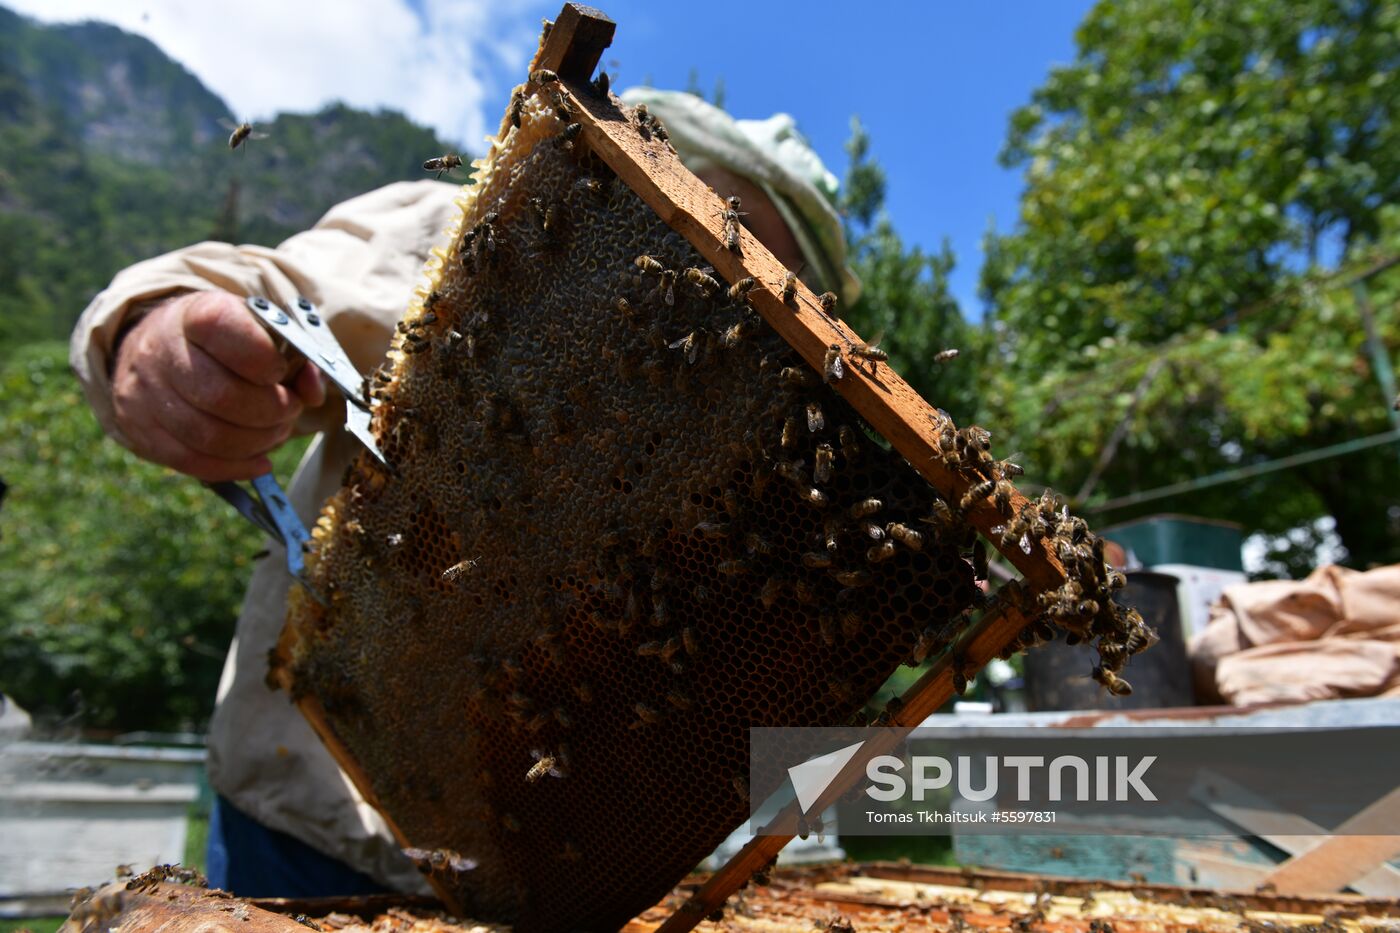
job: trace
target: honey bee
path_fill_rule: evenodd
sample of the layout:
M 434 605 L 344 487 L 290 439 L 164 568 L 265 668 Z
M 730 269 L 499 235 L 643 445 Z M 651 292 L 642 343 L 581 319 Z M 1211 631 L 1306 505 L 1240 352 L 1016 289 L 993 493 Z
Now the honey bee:
M 696 332 L 693 331 L 684 337 L 669 344 L 669 349 L 681 349 L 688 365 L 692 365 L 696 362 L 701 341 Z
M 836 644 L 838 629 L 838 624 L 835 613 L 825 610 L 820 613 L 818 618 L 819 626 L 819 632 L 824 643 L 830 647 Z
M 740 501 L 737 492 L 732 488 L 726 488 L 723 493 L 722 498 L 722 502 L 726 511 L 733 520 L 739 518 L 741 512 Z
M 1126 575 L 1119 571 L 1114 570 L 1109 573 L 1107 584 L 1109 589 L 1114 590 L 1122 589 L 1126 585 L 1127 581 Z
M 976 484 L 969 488 L 960 501 L 959 507 L 965 511 L 971 508 L 994 491 L 996 483 L 990 479 Z
M 794 595 L 797 600 L 805 605 L 813 605 L 817 600 L 817 594 L 811 583 L 805 580 L 800 579 L 793 584 Z
M 851 349 L 852 354 L 870 362 L 872 366 L 872 371 L 875 364 L 888 361 L 888 353 L 873 343 L 857 342 Z
M 886 525 L 885 530 L 892 539 L 913 551 L 922 551 L 924 539 L 922 534 L 906 525 L 898 522 L 893 522 Z
M 1145 650 L 1158 642 L 1160 638 L 1155 631 L 1146 625 L 1140 625 L 1130 632 L 1125 642 L 1125 648 L 1131 654 L 1137 654 Z
M 737 302 L 745 299 L 747 295 L 756 285 L 756 280 L 752 277 L 744 277 L 735 282 L 727 291 L 727 296 L 730 301 Z
M 861 448 L 856 429 L 848 425 L 842 424 L 838 430 L 838 434 L 843 455 L 848 463 L 855 462 L 860 456 Z
M 778 461 L 774 469 L 778 475 L 799 487 L 805 485 L 806 480 L 803 474 L 804 461 Z
M 587 681 L 580 681 L 572 685 L 572 690 L 581 702 L 585 704 L 592 704 L 594 697 L 594 693 L 591 684 Z
M 559 138 L 564 148 L 569 149 L 573 147 L 575 141 L 580 134 L 581 130 L 581 124 L 577 123 L 568 123 L 560 134 Z
M 796 444 L 798 436 L 798 426 L 796 418 L 789 416 L 784 421 L 780 439 L 780 445 L 785 450 L 791 450 Z
M 608 98 L 610 87 L 610 75 L 605 71 L 600 71 L 598 75 L 593 82 L 593 87 L 596 94 L 601 97 Z
M 790 385 L 801 388 L 810 388 L 816 384 L 814 375 L 804 367 L 785 367 L 780 372 L 780 377 Z
M 517 87 L 513 92 L 509 110 L 509 118 L 512 126 L 518 129 L 521 125 L 526 98 L 524 91 L 522 87 Z
M 443 155 L 425 160 L 422 167 L 426 171 L 436 171 L 436 178 L 440 179 L 443 174 L 451 171 L 461 166 L 463 161 L 459 154 L 445 154 Z
M 475 568 L 480 558 L 476 558 L 465 560 L 451 566 L 442 572 L 441 578 L 444 582 L 451 583 L 457 583 L 469 571 Z
M 988 553 L 984 541 L 979 537 L 974 542 L 972 550 L 972 563 L 974 579 L 979 580 L 984 580 L 988 578 L 989 569 L 988 564 Z
M 879 563 L 894 557 L 896 553 L 896 546 L 893 540 L 887 539 L 882 542 L 867 549 L 866 554 L 866 558 L 871 563 Z
M 657 289 L 661 291 L 663 295 L 663 299 L 667 306 L 674 306 L 674 286 L 678 276 L 677 272 L 673 270 L 664 270 L 661 274 L 661 278 L 658 284 Z
M 849 513 L 852 518 L 857 519 L 864 518 L 881 510 L 884 506 L 883 502 L 877 498 L 868 498 L 858 502 L 851 506 Z
M 720 561 L 716 568 L 720 574 L 728 576 L 739 576 L 750 572 L 750 567 L 747 561 L 740 559 Z
M 995 461 L 994 468 L 1002 477 L 1007 479 L 1017 477 L 1024 475 L 1024 470 L 1022 466 L 1009 460 Z
M 633 708 L 638 718 L 630 727 L 634 729 L 647 725 L 660 723 L 663 718 L 661 712 L 641 702 L 636 702 Z
M 739 231 L 740 223 L 739 219 L 742 215 L 740 198 L 736 195 L 732 195 L 726 200 L 727 207 L 722 213 L 724 224 L 723 238 L 726 246 L 730 251 L 738 252 L 740 248 L 740 240 Z
M 832 574 L 836 581 L 847 587 L 861 587 L 869 585 L 873 582 L 873 576 L 868 570 L 860 569 L 835 570 Z
M 810 504 L 817 507 L 825 507 L 829 502 L 829 497 L 821 490 L 815 487 L 809 487 L 802 490 L 801 494 L 804 500 Z
M 248 140 L 267 138 L 268 134 L 254 131 L 253 125 L 246 121 L 235 125 L 227 119 L 219 120 L 223 126 L 231 131 L 228 141 L 228 145 L 231 151 L 237 149 Z
M 753 326 L 749 320 L 745 319 L 737 322 L 727 329 L 721 340 L 722 345 L 727 349 L 731 349 L 748 336 Z
M 688 711 L 693 708 L 693 702 L 689 696 L 679 689 L 674 689 L 667 693 L 667 700 L 672 706 L 681 711 Z
M 668 605 L 663 594 L 654 594 L 652 599 L 653 605 L 653 609 L 651 617 L 651 624 L 655 627 L 663 627 L 669 622 L 669 614 Z
M 1092 674 L 1093 679 L 1104 687 L 1115 696 L 1126 697 L 1132 693 L 1132 687 L 1130 683 L 1102 665 L 1094 666 Z
M 824 381 L 829 384 L 840 380 L 844 375 L 844 365 L 839 345 L 831 344 L 826 352 L 823 365 Z
M 1015 488 L 1009 481 L 1000 480 L 995 483 L 993 491 L 993 502 L 999 513 L 1005 517 L 1011 517 L 1013 513 L 1012 504 Z
M 643 273 L 660 274 L 668 270 L 655 258 L 646 254 L 637 256 L 634 263 Z
M 732 778 L 731 782 L 736 792 L 743 801 L 747 802 L 749 799 L 749 790 L 747 781 L 742 775 L 737 775 Z
M 828 551 L 835 552 L 838 548 L 839 543 L 838 539 L 841 528 L 841 523 L 836 517 L 832 516 L 823 521 L 823 537 L 825 545 Z
M 547 755 L 537 751 L 532 753 L 537 759 L 527 772 L 525 776 L 526 782 L 533 784 L 552 772 L 555 767 L 555 758 L 551 755 Z
M 873 541 L 880 541 L 885 539 L 885 531 L 880 525 L 873 521 L 867 519 L 860 522 L 860 528 L 863 533 Z
M 682 644 L 687 654 L 693 657 L 698 655 L 700 650 L 700 641 L 698 632 L 694 627 L 689 626 L 682 628 L 680 635 Z
M 636 647 L 636 655 L 643 657 L 650 657 L 659 656 L 664 649 L 664 641 L 660 640 L 645 641 Z
M 832 567 L 832 559 L 830 555 L 818 552 L 808 552 L 803 555 L 802 560 L 804 566 L 811 569 L 826 569 Z
M 790 271 L 786 273 L 783 283 L 781 287 L 780 296 L 782 302 L 787 303 L 793 299 L 796 289 L 797 277 L 795 273 Z
M 818 297 L 818 301 L 823 312 L 829 316 L 833 316 L 838 302 L 838 298 L 834 292 L 828 291 Z
M 568 122 L 572 120 L 574 115 L 573 109 L 569 104 L 567 99 L 563 94 L 558 91 L 551 91 L 550 98 L 555 108 L 556 116 L 562 121 Z
M 810 401 L 805 406 L 807 425 L 810 433 L 814 433 L 822 430 L 825 426 L 825 421 L 824 414 L 819 404 L 814 401 Z
M 772 554 L 774 550 L 772 543 L 760 535 L 756 532 L 749 532 L 745 537 L 745 545 L 748 552 L 752 554 L 767 556 Z
M 933 355 L 932 360 L 935 364 L 945 363 L 957 358 L 959 354 L 959 350 L 950 348 L 939 352 Z
M 684 279 L 695 286 L 708 297 L 720 289 L 720 284 L 712 277 L 700 269 L 692 267 L 684 270 Z
M 396 549 L 402 546 L 404 539 L 404 535 L 400 533 L 391 533 L 385 537 L 386 546 L 391 549 Z
M 969 681 L 960 664 L 954 667 L 951 675 L 952 683 L 952 688 L 957 695 L 962 696 L 966 694 L 969 685 Z
M 834 461 L 834 450 L 830 444 L 824 442 L 817 445 L 814 462 L 813 475 L 814 482 L 825 483 L 830 480 Z
M 853 700 L 854 696 L 854 690 L 852 686 L 848 681 L 840 680 L 832 680 L 827 683 L 828 690 L 832 697 L 836 699 L 838 703 L 847 704 Z
M 541 85 L 546 85 L 558 82 L 560 77 L 554 72 L 547 69 L 540 69 L 533 72 L 528 76 L 531 83 Z
M 730 535 L 730 524 L 722 522 L 707 522 L 698 523 L 694 528 L 694 532 L 707 539 L 726 538 Z

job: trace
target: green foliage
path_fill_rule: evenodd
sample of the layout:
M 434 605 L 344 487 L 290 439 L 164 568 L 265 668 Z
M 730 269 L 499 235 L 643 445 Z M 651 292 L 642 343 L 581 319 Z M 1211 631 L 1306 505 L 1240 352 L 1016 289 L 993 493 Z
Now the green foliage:
M 883 212 L 886 187 L 885 173 L 870 155 L 870 138 L 857 118 L 852 120 L 852 134 L 846 146 L 850 161 L 841 192 L 851 262 L 862 282 L 861 298 L 843 314 L 867 341 L 883 334 L 882 347 L 890 353 L 890 362 L 922 396 L 959 417 L 972 414 L 975 396 L 971 373 L 976 352 L 974 331 L 968 327 L 948 289 L 948 279 L 956 259 L 947 243 L 933 256 L 916 247 L 908 249 Z M 969 354 L 953 364 L 934 365 L 933 355 L 952 346 Z
M 201 725 L 207 718 L 244 587 L 263 538 L 200 483 L 143 462 L 103 437 L 67 364 L 65 345 L 48 343 L 25 346 L 0 364 L 0 458 L 8 488 L 0 523 L 0 688 L 32 711 L 80 713 L 86 727 L 168 729 Z M 304 444 L 287 445 L 273 457 L 278 475 L 288 477 Z
M 1342 251 L 1349 271 L 1400 251 L 1400 215 L 1383 207 L 1400 199 L 1400 80 L 1400 4 L 1393 0 L 1270 2 L 1266 0 L 1120 0 L 1096 5 L 1079 29 L 1076 61 L 1056 71 L 1012 121 L 1003 161 L 1026 169 L 1018 229 L 1006 237 L 991 237 L 983 277 L 997 359 L 983 394 L 986 421 L 1012 429 L 1011 449 L 1021 449 L 1038 475 L 1070 493 L 1081 487 L 1121 420 L 1129 430 L 1090 496 L 1092 501 L 1387 430 L 1386 406 L 1368 360 L 1360 318 L 1346 278 L 1329 277 L 1323 259 Z M 1400 560 L 1400 510 L 1387 517 L 1375 498 L 1400 480 L 1400 455 L 1390 447 L 1109 514 L 1115 520 L 1166 509 L 1240 520 L 1250 529 L 1277 533 L 1330 512 L 1354 564 Z M 1388 354 L 1400 347 L 1393 270 L 1368 282 Z

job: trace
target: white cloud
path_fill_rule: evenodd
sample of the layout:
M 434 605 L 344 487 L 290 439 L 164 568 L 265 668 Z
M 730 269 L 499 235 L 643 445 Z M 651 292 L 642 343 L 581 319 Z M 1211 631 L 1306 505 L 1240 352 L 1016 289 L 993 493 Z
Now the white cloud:
M 243 0 L 236 2 L 192 2 L 181 0 L 5 0 L 12 8 L 45 22 L 99 19 L 149 38 L 229 103 L 238 119 L 264 119 L 280 111 L 307 112 L 337 100 L 362 108 L 393 107 L 479 153 L 483 136 L 497 125 L 510 87 L 522 80 L 536 43 L 541 13 L 553 13 L 558 3 L 539 0 L 419 0 L 411 6 L 404 0 Z

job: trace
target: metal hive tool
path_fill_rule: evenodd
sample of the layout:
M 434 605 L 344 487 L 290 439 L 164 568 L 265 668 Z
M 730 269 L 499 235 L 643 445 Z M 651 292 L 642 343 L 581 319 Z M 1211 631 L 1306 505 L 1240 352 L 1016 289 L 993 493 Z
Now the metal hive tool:
M 1132 622 L 1102 598 L 1109 582 L 1085 529 L 1014 493 L 977 431 L 958 431 L 887 369 L 850 356 L 856 337 L 802 286 L 784 296 L 785 271 L 745 230 L 729 249 L 719 199 L 680 166 L 658 126 L 586 82 L 613 30 L 602 15 L 570 4 L 547 36 L 466 198 L 462 224 L 430 272 L 433 284 L 410 307 L 374 383 L 374 432 L 390 466 L 361 455 L 317 522 L 308 573 L 327 605 L 295 592 L 273 669 L 362 792 L 383 812 L 446 902 L 462 915 L 513 922 L 519 929 L 614 928 L 659 899 L 747 815 L 748 727 L 847 723 L 900 662 L 920 660 L 965 637 L 929 676 L 943 686 L 1054 622 L 1083 638 L 1124 639 Z M 968 554 L 975 538 L 1024 510 L 1045 528 L 1001 546 L 1041 601 L 1003 598 L 971 632 L 967 610 L 978 598 Z M 768 859 L 766 836 L 708 889 L 709 902 Z M 826 385 L 821 366 L 833 346 L 845 361 L 846 376 Z M 906 719 L 933 699 L 927 688 L 902 714 Z

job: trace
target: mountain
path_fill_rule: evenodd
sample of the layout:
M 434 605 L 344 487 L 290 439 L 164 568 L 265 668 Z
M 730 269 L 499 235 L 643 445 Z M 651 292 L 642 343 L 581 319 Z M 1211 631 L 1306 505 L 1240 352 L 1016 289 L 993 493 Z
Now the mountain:
M 422 160 L 458 148 L 395 111 L 365 112 L 336 103 L 314 114 L 282 114 L 258 130 L 270 134 L 230 153 L 221 120 L 231 118 L 228 106 L 193 75 L 147 40 L 102 23 L 44 25 L 0 7 L 0 355 L 24 341 L 65 336 L 92 295 L 128 264 L 204 238 L 272 245 L 311 225 L 336 202 L 396 180 L 423 178 Z

